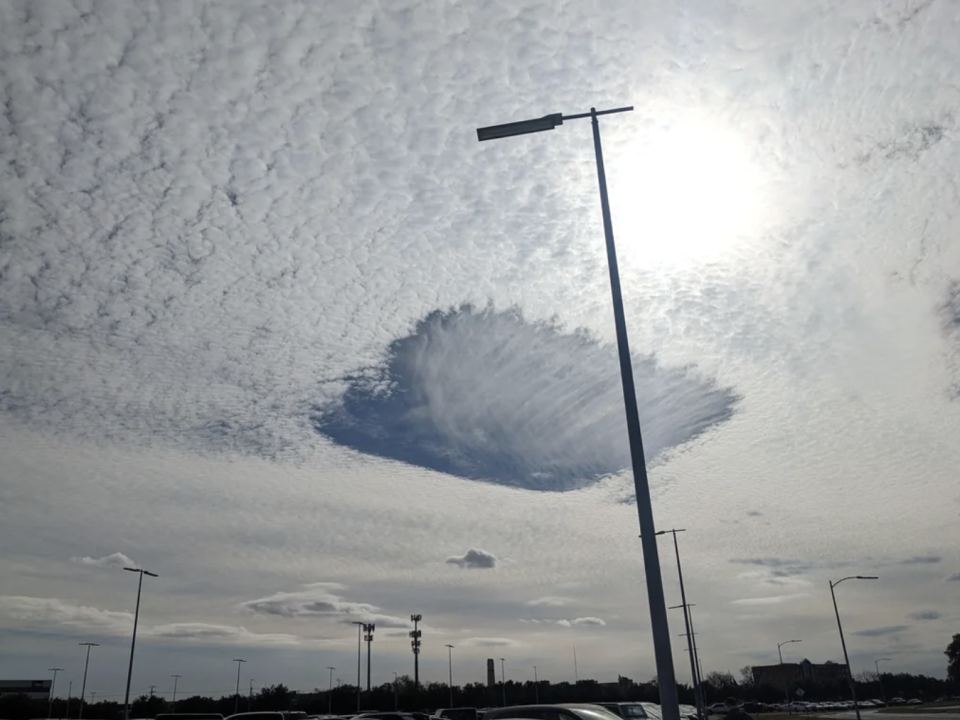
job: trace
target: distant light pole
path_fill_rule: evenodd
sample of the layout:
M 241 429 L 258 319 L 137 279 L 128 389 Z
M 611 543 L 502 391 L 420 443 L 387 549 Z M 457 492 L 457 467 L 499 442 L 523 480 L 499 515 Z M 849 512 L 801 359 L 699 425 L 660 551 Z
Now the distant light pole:
M 414 688 L 415 700 L 418 705 L 419 697 L 419 657 L 421 646 L 421 641 L 422 631 L 418 629 L 418 624 L 422 619 L 422 614 L 412 614 L 410 618 L 414 625 L 414 630 L 409 633 L 411 640 L 411 648 L 414 655 L 415 663 Z
M 177 693 L 178 681 L 182 676 L 178 674 L 174 674 L 170 676 L 174 679 L 173 695 L 172 698 L 172 704 L 171 713 L 175 712 L 176 704 L 176 697 Z
M 326 666 L 329 672 L 328 695 L 328 715 L 332 715 L 332 702 L 333 680 L 333 672 L 336 668 L 332 666 Z
M 790 710 L 789 706 L 790 702 L 789 685 L 785 669 L 783 666 L 782 649 L 781 651 L 782 646 L 786 644 L 803 642 L 799 639 L 794 639 L 777 643 L 781 676 L 783 680 L 785 696 L 788 707 L 788 711 Z
M 449 703 L 451 708 L 454 706 L 452 672 L 452 650 L 454 646 L 450 644 L 446 644 L 448 651 L 448 665 Z
M 394 676 L 394 683 L 393 683 L 395 711 L 399 710 L 398 709 L 398 672 L 393 672 Z
M 139 577 L 137 598 L 133 630 L 126 685 L 124 707 L 124 720 L 129 720 L 129 699 L 136 638 L 143 577 L 145 575 L 156 578 L 158 575 L 141 568 L 133 568 L 127 567 L 123 570 L 138 573 Z
M 58 672 L 64 671 L 63 668 L 56 667 L 54 668 L 49 668 L 48 671 L 53 672 L 53 677 L 51 685 L 48 706 L 48 719 L 52 717 L 52 707 L 53 703 L 56 680 Z
M 375 624 L 372 623 L 364 625 L 364 639 L 367 644 L 367 698 L 368 704 L 372 704 L 371 689 L 371 646 L 374 638 Z
M 86 646 L 86 655 L 80 700 L 78 715 L 78 720 L 82 719 L 82 715 L 84 703 L 85 689 L 90 653 L 91 648 L 99 646 L 99 643 L 87 642 L 79 643 L 80 646 Z
M 357 625 L 358 633 L 358 644 L 357 667 L 357 713 L 360 713 L 361 705 L 361 680 L 362 682 L 361 673 L 362 641 L 362 631 L 366 624 L 361 621 L 352 621 L 352 624 Z
M 598 116 L 634 110 L 631 106 L 601 111 L 591 108 L 590 112 L 566 116 L 556 113 L 539 118 L 477 129 L 477 134 L 480 141 L 551 130 L 562 124 L 566 120 L 591 117 L 602 215 L 605 237 L 627 426 L 640 529 L 642 534 L 643 556 L 663 720 L 680 720 L 679 707 L 668 622 L 655 531 L 655 527 L 643 445 L 621 288 L 602 153 Z
M 537 666 L 535 665 L 533 666 L 535 677 L 535 682 L 534 686 L 535 692 L 535 704 L 539 704 L 538 680 Z
M 879 659 L 875 659 L 875 666 L 877 673 L 878 685 L 879 683 L 881 694 L 881 698 L 885 706 L 886 704 L 886 700 L 885 693 L 882 682 L 882 677 L 879 668 L 879 663 L 882 662 L 891 660 L 891 658 L 881 658 Z
M 72 697 L 72 681 L 69 681 L 68 687 L 68 691 L 67 704 L 65 713 L 67 718 L 69 719 L 70 708 Z
M 836 600 L 834 588 L 841 583 L 849 579 L 866 580 L 877 580 L 878 576 L 847 576 L 835 582 L 830 581 L 830 588 L 843 650 L 854 707 L 857 720 L 861 720 L 860 709 L 857 701 L 855 683 L 853 678 L 845 642 L 840 618 Z
M 238 714 L 240 696 L 239 692 L 240 682 L 241 665 L 247 661 L 243 659 L 235 659 L 232 661 L 237 663 L 237 679 L 236 684 L 235 703 L 235 707 L 234 714 Z
M 703 708 L 700 703 L 697 680 L 696 658 L 693 648 L 693 634 L 691 626 L 683 579 L 677 534 L 687 529 L 672 529 L 655 532 L 657 536 L 672 534 L 675 551 L 681 595 L 681 606 L 683 610 L 688 649 L 690 657 L 691 675 L 694 686 L 694 694 L 699 717 L 704 718 Z
M 502 689 L 503 707 L 506 707 L 506 694 L 505 663 L 505 659 L 501 657 L 501 673 Z
M 252 712 L 253 685 L 254 681 L 253 677 L 249 679 L 248 703 L 248 712 Z

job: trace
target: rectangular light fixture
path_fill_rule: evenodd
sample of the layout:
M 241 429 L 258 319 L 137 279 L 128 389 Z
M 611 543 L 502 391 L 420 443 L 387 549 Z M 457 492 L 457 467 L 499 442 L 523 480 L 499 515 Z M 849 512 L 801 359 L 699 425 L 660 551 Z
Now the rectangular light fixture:
M 554 113 L 540 118 L 492 126 L 477 129 L 478 140 L 482 141 L 550 130 L 563 123 L 563 117 L 561 113 Z

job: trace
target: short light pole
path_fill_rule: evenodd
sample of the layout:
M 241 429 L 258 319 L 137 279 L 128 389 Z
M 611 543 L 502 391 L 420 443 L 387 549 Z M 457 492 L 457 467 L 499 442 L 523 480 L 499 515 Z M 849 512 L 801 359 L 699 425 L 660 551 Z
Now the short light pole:
M 247 661 L 243 659 L 233 659 L 233 662 L 237 662 L 237 679 L 236 684 L 235 703 L 235 707 L 234 714 L 238 714 L 239 706 L 240 692 L 239 694 L 241 665 Z
M 49 668 L 48 671 L 53 672 L 53 678 L 51 684 L 48 706 L 48 719 L 52 717 L 52 707 L 54 699 L 55 686 L 58 673 L 65 670 L 62 668 L 56 667 L 54 668 Z
M 793 639 L 777 643 L 778 651 L 780 670 L 783 681 L 786 703 L 788 706 L 788 711 L 790 711 L 790 704 L 789 685 L 784 666 L 781 647 L 786 644 L 803 642 L 801 640 L 797 639 Z
M 505 667 L 505 659 L 500 657 L 501 665 L 502 697 L 503 707 L 506 707 L 506 690 Z
M 846 647 L 834 589 L 838 585 L 843 582 L 850 579 L 865 580 L 877 580 L 878 576 L 847 576 L 835 582 L 830 581 L 830 588 L 843 650 L 854 707 L 857 720 L 861 720 L 860 709 L 857 701 L 855 683 L 852 674 L 848 655 Z
M 538 680 L 538 674 L 536 665 L 533 666 L 535 677 L 534 687 L 535 691 L 535 704 L 539 704 Z
M 568 115 L 557 113 L 534 119 L 477 129 L 478 140 L 482 141 L 556 129 L 566 120 L 591 118 L 601 207 L 605 238 L 627 426 L 638 516 L 642 540 L 643 557 L 663 720 L 680 720 L 679 707 L 666 607 L 655 530 L 655 525 L 645 460 L 631 356 L 629 345 L 604 167 L 598 119 L 602 115 L 632 111 L 633 106 L 600 111 L 592 107 L 590 112 Z
M 328 715 L 332 715 L 332 702 L 333 680 L 333 673 L 336 668 L 332 666 L 326 666 L 329 672 L 328 695 Z
M 357 667 L 357 694 L 356 698 L 357 702 L 357 713 L 360 713 L 361 707 L 361 679 L 362 637 L 362 632 L 366 624 L 361 621 L 352 621 L 352 624 L 356 624 L 358 631 L 358 644 Z
M 450 644 L 446 644 L 448 651 L 448 673 L 449 695 L 449 704 L 451 708 L 454 706 L 452 672 L 452 650 L 454 646 Z
M 138 573 L 139 576 L 137 597 L 130 653 L 124 703 L 124 720 L 129 720 L 129 699 L 137 629 L 141 596 L 143 577 L 145 575 L 156 578 L 158 575 L 141 568 L 131 568 L 127 567 L 123 570 Z
M 882 682 L 882 677 L 879 668 L 879 663 L 892 660 L 889 658 L 881 658 L 879 659 L 875 659 L 875 666 L 877 673 L 877 678 L 880 689 L 881 695 L 881 699 L 886 706 L 886 700 L 885 693 Z
M 78 720 L 82 718 L 84 704 L 85 688 L 91 647 L 98 647 L 99 643 L 87 642 L 79 643 L 80 646 L 86 646 L 86 655 L 80 700 L 78 715 Z
M 172 705 L 171 712 L 174 713 L 176 706 L 176 697 L 177 693 L 178 681 L 182 676 L 178 674 L 174 674 L 170 676 L 174 679 L 174 683 L 172 699 Z

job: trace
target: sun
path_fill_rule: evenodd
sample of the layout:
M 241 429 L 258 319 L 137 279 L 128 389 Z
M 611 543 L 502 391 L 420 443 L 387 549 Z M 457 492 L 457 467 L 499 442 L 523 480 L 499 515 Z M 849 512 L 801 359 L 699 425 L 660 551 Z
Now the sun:
M 759 229 L 761 206 L 761 174 L 745 141 L 734 131 L 703 122 L 687 121 L 647 135 L 626 152 L 623 168 L 617 175 L 614 226 L 616 241 L 628 261 L 643 266 L 654 266 L 714 262 L 735 253 Z

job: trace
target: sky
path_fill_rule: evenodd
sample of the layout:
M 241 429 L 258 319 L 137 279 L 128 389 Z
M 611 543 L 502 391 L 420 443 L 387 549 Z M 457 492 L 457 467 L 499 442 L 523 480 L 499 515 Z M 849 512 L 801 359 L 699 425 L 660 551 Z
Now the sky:
M 783 639 L 786 660 L 843 660 L 828 583 L 849 575 L 878 575 L 836 589 L 854 673 L 887 656 L 886 669 L 945 676 L 944 648 L 960 626 L 960 262 L 959 7 L 947 0 L 853 0 L 770 3 L 757 0 L 372 1 L 345 2 L 8 0 L 0 6 L 0 678 L 44 678 L 61 666 L 57 695 L 81 681 L 84 641 L 94 641 L 87 691 L 121 699 L 138 587 L 129 565 L 159 574 L 144 579 L 132 692 L 165 692 L 180 673 L 179 693 L 232 693 L 238 657 L 243 659 L 241 682 L 305 690 L 354 679 L 356 620 L 375 623 L 373 683 L 413 671 L 409 615 L 423 614 L 422 680 L 445 681 L 452 649 L 454 683 L 485 681 L 485 659 L 504 657 L 507 679 L 573 680 L 575 648 L 580 678 L 647 680 L 656 674 L 589 120 L 571 120 L 549 132 L 478 143 L 477 126 L 631 105 L 634 111 L 600 118 L 607 176 L 657 529 L 675 528 L 704 671 L 775 662 Z M 667 605 L 681 603 L 670 536 L 658 548 Z M 669 610 L 678 680 L 689 681 L 681 615 Z

